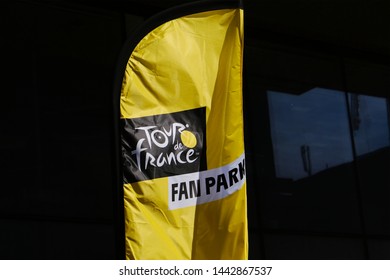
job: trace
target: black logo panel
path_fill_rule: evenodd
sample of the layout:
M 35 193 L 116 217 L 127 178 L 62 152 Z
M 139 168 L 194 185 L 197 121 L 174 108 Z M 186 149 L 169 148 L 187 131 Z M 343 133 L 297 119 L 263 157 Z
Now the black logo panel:
M 173 113 L 130 119 L 122 119 L 122 153 L 124 182 L 128 183 L 183 174 L 207 170 L 206 149 L 206 125 L 205 120 L 206 112 L 205 107 Z

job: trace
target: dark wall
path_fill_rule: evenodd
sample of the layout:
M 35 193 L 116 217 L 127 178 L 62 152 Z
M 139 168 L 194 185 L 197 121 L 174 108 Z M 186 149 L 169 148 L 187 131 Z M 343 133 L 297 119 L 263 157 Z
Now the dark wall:
M 121 15 L 117 13 L 79 8 L 68 8 L 48 3 L 32 2 L 10 2 L 1 9 L 2 26 L 1 55 L 3 74 L 2 84 L 0 156 L 1 171 L 0 220 L 0 258 L 28 259 L 33 258 L 109 259 L 115 257 L 115 243 L 111 154 L 112 122 L 111 104 L 113 75 L 117 57 L 123 41 Z

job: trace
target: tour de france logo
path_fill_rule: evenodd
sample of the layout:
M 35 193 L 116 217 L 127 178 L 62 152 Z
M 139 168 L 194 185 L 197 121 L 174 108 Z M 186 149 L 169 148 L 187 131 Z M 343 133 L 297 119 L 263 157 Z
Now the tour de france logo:
M 158 115 L 122 120 L 122 153 L 124 182 L 129 183 L 202 171 L 207 169 L 206 150 L 205 107 L 167 114 Z

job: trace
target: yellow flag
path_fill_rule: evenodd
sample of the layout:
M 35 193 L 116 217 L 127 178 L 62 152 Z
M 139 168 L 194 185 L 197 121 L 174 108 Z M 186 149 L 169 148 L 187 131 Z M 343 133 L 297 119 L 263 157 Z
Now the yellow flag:
M 120 105 L 123 182 L 124 202 L 126 259 L 247 259 L 248 252 L 246 207 L 246 175 L 243 133 L 242 88 L 243 24 L 243 9 L 229 0 L 224 7 L 220 0 L 218 7 L 198 6 L 196 12 L 180 12 L 180 17 L 173 17 L 152 29 L 135 45 L 127 61 L 121 86 Z

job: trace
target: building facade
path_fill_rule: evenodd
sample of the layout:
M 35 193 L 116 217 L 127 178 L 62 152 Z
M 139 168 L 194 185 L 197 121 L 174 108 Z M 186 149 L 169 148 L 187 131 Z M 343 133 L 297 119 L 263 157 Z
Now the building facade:
M 390 259 L 390 252 L 390 29 L 388 1 L 373 1 L 369 3 L 354 1 L 266 1 L 245 1 L 244 97 L 245 135 L 248 181 L 249 258 L 254 259 Z M 100 1 L 96 3 L 73 1 L 31 1 L 1 2 L 1 61 L 4 69 L 2 83 L 0 158 L 2 179 L 0 201 L 0 259 L 107 259 L 122 258 L 120 226 L 113 179 L 115 171 L 113 162 L 112 89 L 116 64 L 122 45 L 136 27 L 151 16 L 182 1 Z

